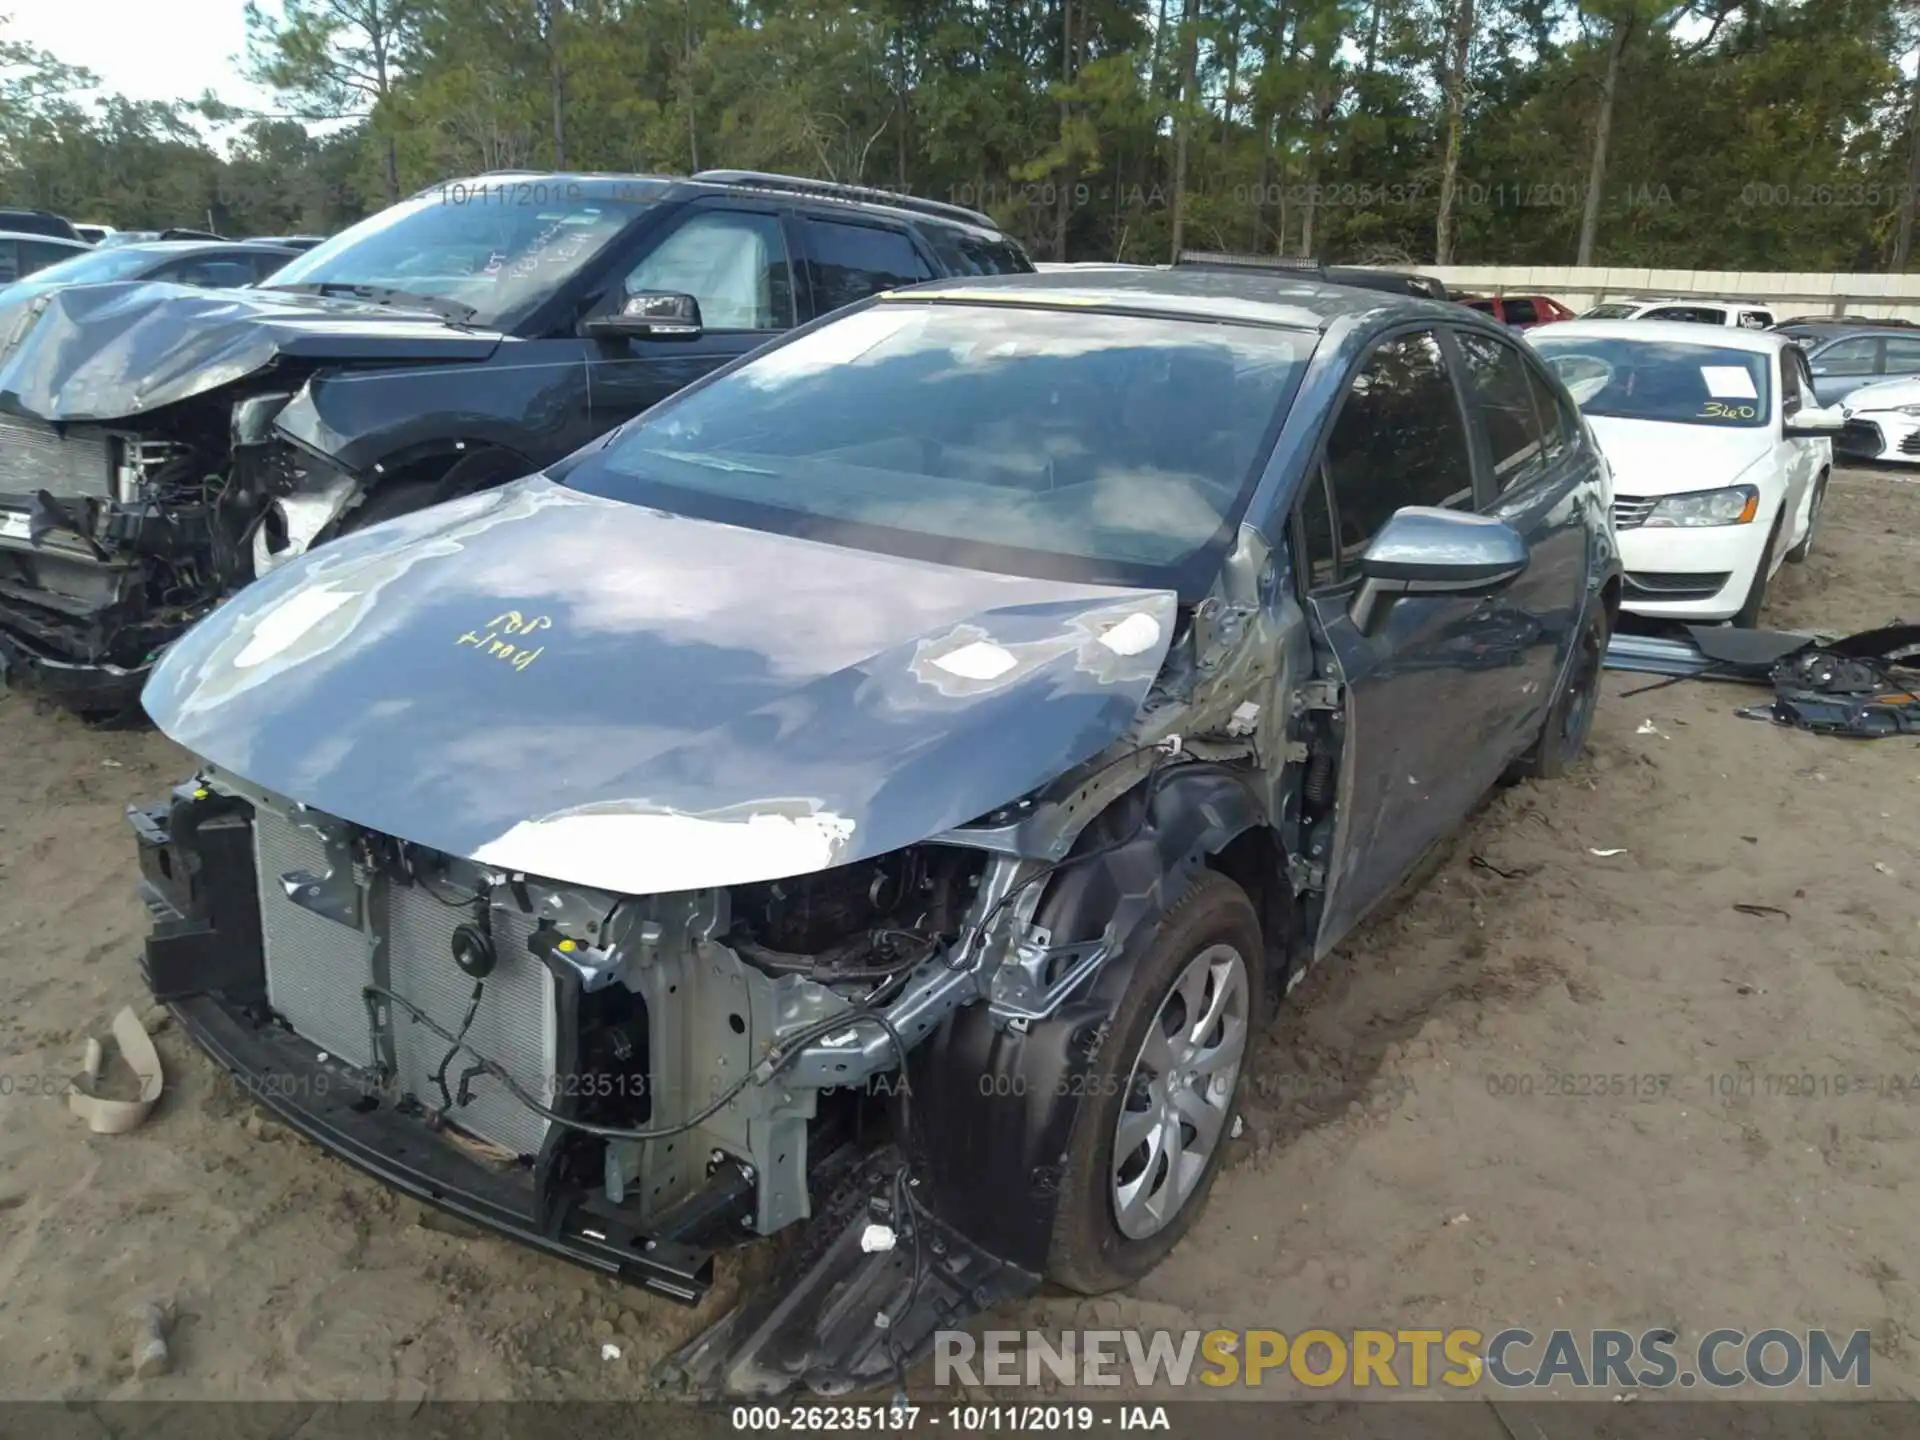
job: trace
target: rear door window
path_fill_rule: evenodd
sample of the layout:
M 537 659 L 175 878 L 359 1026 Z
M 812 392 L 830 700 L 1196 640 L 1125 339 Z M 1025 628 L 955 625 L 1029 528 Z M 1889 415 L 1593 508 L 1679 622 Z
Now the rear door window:
M 1562 399 L 1537 365 L 1527 364 L 1526 374 L 1535 409 L 1541 423 L 1543 448 L 1548 461 L 1560 456 L 1580 433 L 1576 414 L 1570 408 L 1570 403 Z
M 1505 317 L 1508 323 L 1524 325 L 1538 323 L 1539 316 L 1534 301 L 1527 298 L 1510 298 L 1505 301 Z
M 854 303 L 877 293 L 933 278 L 933 272 L 906 233 L 895 229 L 825 220 L 806 215 L 801 222 L 805 233 L 816 314 L 822 314 Z
M 1773 318 L 1770 312 L 1762 310 L 1742 310 L 1739 315 L 1739 323 L 1741 327 L 1759 330 L 1768 329 L 1773 323 Z
M 17 241 L 20 254 L 18 264 L 22 274 L 30 273 L 87 252 L 82 247 L 61 245 L 30 240 Z
M 1871 336 L 1855 336 L 1835 342 L 1817 354 L 1813 362 L 1819 374 L 1835 376 L 1863 376 L 1877 373 L 1880 340 Z
M 1890 336 L 1883 339 L 1883 373 L 1902 376 L 1920 373 L 1920 337 Z
M 1008 242 L 980 240 L 970 236 L 961 236 L 956 243 L 965 260 L 968 273 L 983 275 L 1031 273 L 1033 268 L 1019 248 Z
M 1456 335 L 1465 365 L 1466 383 L 1488 443 L 1497 489 L 1504 491 L 1537 473 L 1545 448 L 1540 422 L 1536 415 L 1527 365 L 1517 349 L 1487 336 L 1462 331 Z

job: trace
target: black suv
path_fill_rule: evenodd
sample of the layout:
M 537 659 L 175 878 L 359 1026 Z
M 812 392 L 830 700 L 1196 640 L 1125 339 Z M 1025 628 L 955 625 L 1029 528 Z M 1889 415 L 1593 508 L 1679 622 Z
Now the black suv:
M 260 287 L 220 292 L 144 283 L 78 286 L 0 303 L 0 663 L 86 714 L 137 715 L 137 693 L 156 654 L 231 590 L 332 536 L 544 468 L 680 388 L 786 330 L 880 291 L 941 277 L 1031 271 L 1027 255 L 982 213 L 893 193 L 750 172 L 710 171 L 687 178 L 499 173 L 433 186 L 300 255 Z
M 37 235 L 75 241 L 84 240 L 77 228 L 66 218 L 49 211 L 23 208 L 0 208 L 0 230 L 15 234 Z

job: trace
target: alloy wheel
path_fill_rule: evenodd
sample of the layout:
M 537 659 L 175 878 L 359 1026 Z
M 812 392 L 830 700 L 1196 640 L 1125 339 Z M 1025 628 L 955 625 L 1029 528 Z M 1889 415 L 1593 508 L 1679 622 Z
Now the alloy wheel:
M 1128 1239 L 1146 1239 L 1171 1223 L 1194 1192 L 1226 1130 L 1249 1032 L 1247 961 L 1234 946 L 1216 943 L 1192 957 L 1163 997 L 1132 1066 L 1113 1138 L 1112 1201 L 1116 1225 Z

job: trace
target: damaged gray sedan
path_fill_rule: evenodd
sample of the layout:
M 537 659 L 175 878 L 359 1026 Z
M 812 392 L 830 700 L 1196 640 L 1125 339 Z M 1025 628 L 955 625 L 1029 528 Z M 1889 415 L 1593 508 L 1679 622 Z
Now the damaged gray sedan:
M 1087 1293 L 1127 1286 L 1161 1260 L 1193 1224 L 1223 1157 L 1256 1034 L 1288 990 L 1506 774 L 1560 774 L 1584 747 L 1620 583 L 1602 467 L 1564 390 L 1498 326 L 1458 307 L 1265 275 L 1118 270 L 1004 277 L 899 291 L 817 323 L 721 371 L 544 473 L 347 536 L 260 579 L 169 649 L 145 690 L 145 707 L 203 766 L 165 802 L 134 813 L 153 929 L 143 970 L 194 1040 L 305 1136 L 400 1189 L 549 1251 L 691 1303 L 707 1291 L 720 1248 L 802 1225 L 781 1273 L 675 1359 L 703 1393 L 837 1392 L 898 1376 L 940 1328 L 1049 1279 Z

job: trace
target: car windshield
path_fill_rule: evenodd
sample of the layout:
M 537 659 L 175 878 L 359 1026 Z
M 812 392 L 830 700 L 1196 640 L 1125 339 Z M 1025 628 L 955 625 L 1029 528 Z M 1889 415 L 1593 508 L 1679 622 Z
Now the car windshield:
M 1537 352 L 1553 368 L 1583 412 L 1587 415 L 1713 426 L 1756 427 L 1769 422 L 1771 358 L 1767 353 L 1715 346 L 1621 338 L 1567 337 L 1548 332 L 1530 338 Z
M 1317 337 L 1301 331 L 1010 304 L 911 303 L 884 301 L 804 334 L 631 423 L 564 475 L 565 483 L 591 493 L 704 518 L 980 569 L 1201 593 L 1209 586 Z
M 1583 313 L 1579 318 L 1586 319 L 1625 319 L 1633 316 L 1637 307 L 1629 304 L 1609 303 L 1597 306 Z
M 296 257 L 274 274 L 268 288 L 351 294 L 403 302 L 409 296 L 437 302 L 487 326 L 509 324 L 533 308 L 596 256 L 665 190 L 658 182 L 626 181 L 617 189 L 558 181 L 525 182 L 450 184 L 386 209 Z
M 156 263 L 153 255 L 137 250 L 108 249 L 86 251 L 35 272 L 22 283 L 36 287 L 75 284 L 104 283 L 133 277 Z

